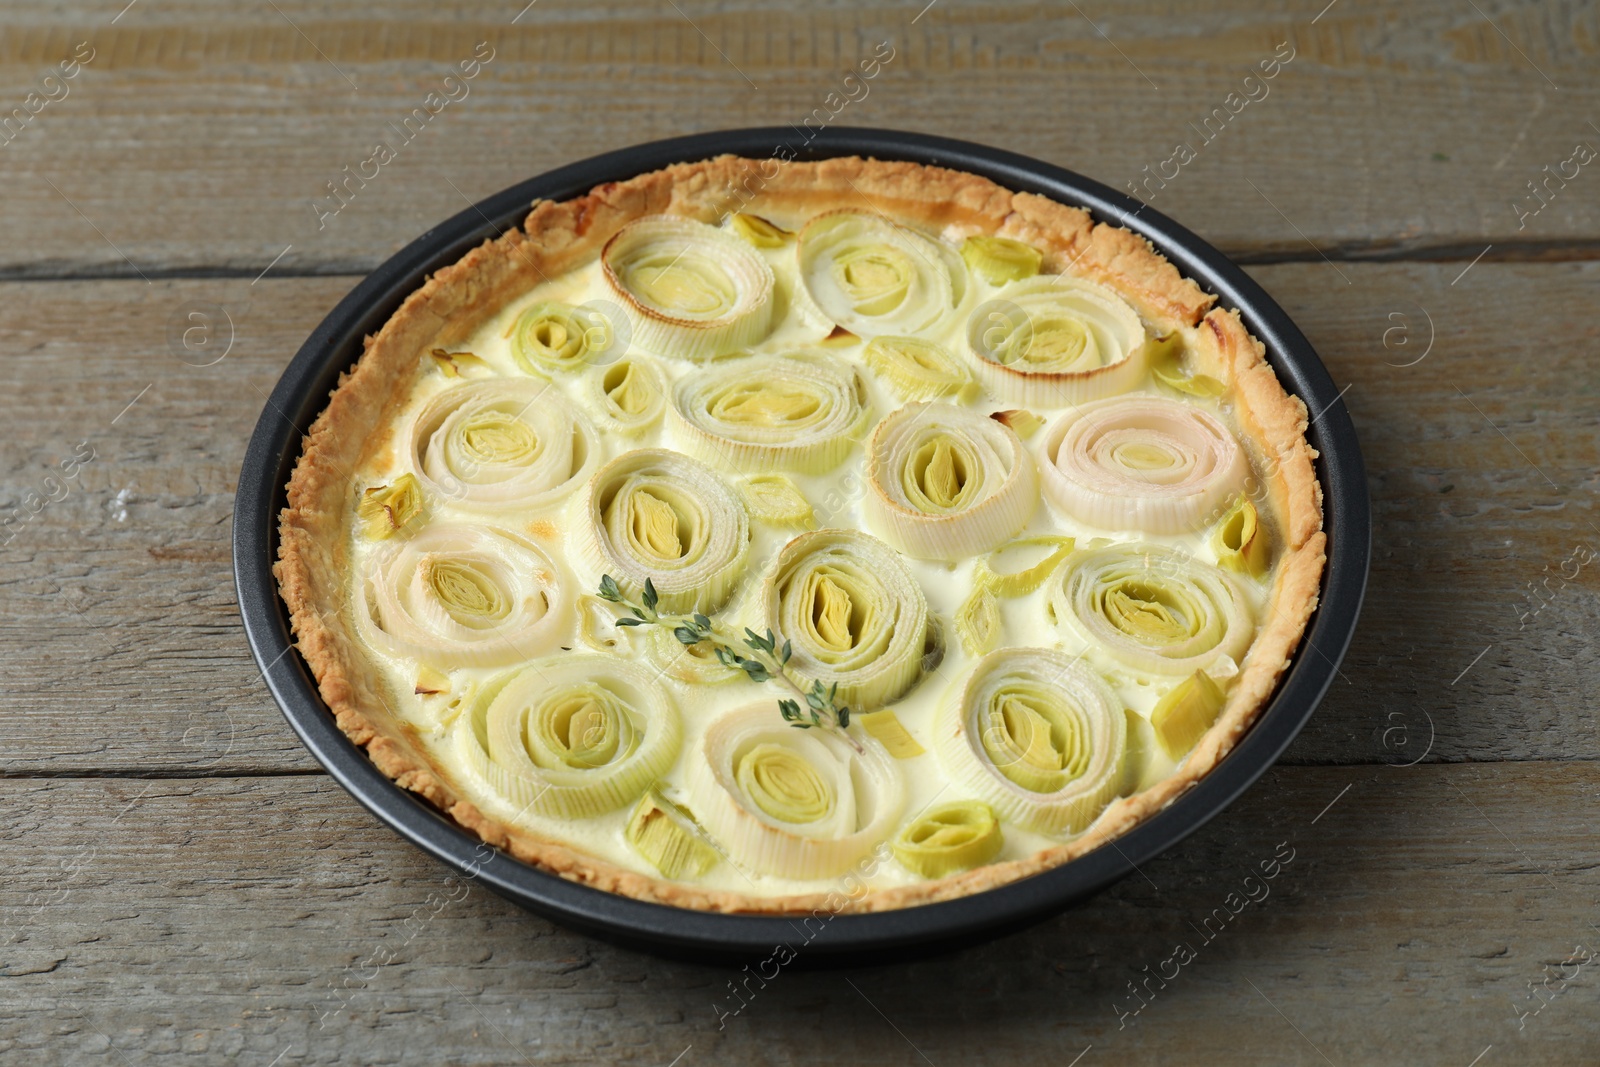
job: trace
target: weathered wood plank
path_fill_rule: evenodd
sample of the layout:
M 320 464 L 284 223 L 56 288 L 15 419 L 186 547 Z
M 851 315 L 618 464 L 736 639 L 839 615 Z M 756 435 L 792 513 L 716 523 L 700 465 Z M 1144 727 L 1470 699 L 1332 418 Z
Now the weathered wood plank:
M 100 4 L 15 5 L 0 17 L 0 114 L 9 114 L 82 41 L 94 57 L 3 146 L 9 193 L 0 207 L 0 272 L 36 275 L 222 268 L 254 273 L 291 245 L 279 269 L 321 272 L 368 269 L 417 233 L 479 197 L 562 163 L 648 139 L 730 126 L 815 122 L 900 127 L 984 141 L 1066 165 L 1121 189 L 1140 182 L 1149 201 L 1231 252 L 1270 257 L 1444 248 L 1464 260 L 1492 242 L 1497 257 L 1531 241 L 1555 255 L 1591 254 L 1600 233 L 1600 204 L 1584 175 L 1554 179 L 1542 210 L 1527 188 L 1599 134 L 1589 124 L 1599 97 L 1590 73 L 1600 24 L 1590 4 L 1464 5 L 1435 0 L 1397 10 L 1365 0 L 1267 10 L 1246 2 L 1043 6 L 1015 3 L 850 6 L 806 9 L 766 0 L 731 7 L 702 1 L 658 8 L 559 0 L 486 7 L 392 0 L 366 19 L 338 15 L 309 0 L 240 8 L 189 0 L 135 6 L 113 24 Z M 396 157 L 353 180 L 335 217 L 328 183 L 344 183 L 382 140 Z M 483 41 L 494 57 L 464 88 L 442 82 Z M 872 81 L 843 81 L 884 40 L 894 53 Z M 411 135 L 401 126 L 436 91 L 457 96 Z M 1282 44 L 1293 59 L 1264 85 L 1243 80 Z
M 1351 284 L 1321 263 L 1254 269 L 1305 328 L 1341 384 L 1362 437 L 1377 520 L 1371 592 L 1353 652 L 1331 694 L 1289 757 L 1300 762 L 1593 758 L 1600 754 L 1594 689 L 1600 609 L 1593 568 L 1562 564 L 1580 542 L 1600 552 L 1593 492 L 1600 463 L 1600 384 L 1587 364 L 1596 329 L 1587 316 L 1600 264 L 1477 265 L 1453 287 L 1460 265 L 1340 265 Z M 276 712 L 245 650 L 232 591 L 228 541 L 234 481 L 248 432 L 287 356 L 354 279 L 157 281 L 0 285 L 0 350 L 21 354 L 1 365 L 0 522 L 87 440 L 97 453 L 58 501 L 24 524 L 0 555 L 0 661 L 26 681 L 0 706 L 1 766 L 7 773 L 57 773 L 90 768 L 225 772 L 313 767 Z M 212 367 L 189 367 L 167 348 L 167 323 L 207 301 L 231 307 L 237 338 L 228 358 Z M 1406 368 L 1426 347 L 1429 315 L 1438 334 L 1425 360 Z M 1550 578 L 1537 601 L 1528 585 Z
M 1600 383 L 1589 358 L 1597 331 L 1586 308 L 1600 274 L 1594 264 L 1509 266 L 1415 265 L 1377 270 L 1340 265 L 1306 264 L 1254 271 L 1309 335 L 1341 385 L 1364 448 L 1374 515 L 1373 560 L 1367 603 L 1350 659 L 1290 758 L 1312 760 L 1382 760 L 1594 757 L 1599 706 L 1593 682 L 1600 670 L 1600 590 L 1589 554 L 1600 552 L 1600 515 L 1594 496 L 1600 469 Z
M 792 1064 L 943 1063 L 1034 1064 L 1096 1063 L 1223 1062 L 1238 1064 L 1466 1063 L 1493 1044 L 1483 1063 L 1570 1064 L 1596 1037 L 1595 977 L 1576 963 L 1555 974 L 1577 945 L 1595 947 L 1591 800 L 1600 775 L 1593 763 L 1390 769 L 1279 768 L 1215 823 L 1104 895 L 1032 930 L 946 959 L 841 972 L 766 971 L 736 1015 L 728 984 L 740 971 L 642 957 L 565 931 L 461 881 L 383 828 L 324 777 L 208 781 L 0 782 L 0 822 L 12 873 L 1 890 L 7 933 L 0 951 L 0 1052 L 66 1064 L 100 1062 L 113 1047 L 129 1062 L 489 1063 Z M 1196 958 L 1169 963 L 1180 943 Z

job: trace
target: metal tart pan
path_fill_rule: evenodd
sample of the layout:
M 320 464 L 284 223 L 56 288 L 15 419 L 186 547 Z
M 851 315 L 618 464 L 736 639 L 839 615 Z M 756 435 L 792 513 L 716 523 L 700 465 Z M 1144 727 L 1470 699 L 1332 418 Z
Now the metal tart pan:
M 365 807 L 417 846 L 529 910 L 587 934 L 649 952 L 705 961 L 760 961 L 787 943 L 801 964 L 872 962 L 944 951 L 1026 927 L 1100 891 L 1194 832 L 1228 806 L 1272 765 L 1309 719 L 1329 685 L 1354 633 L 1367 579 L 1372 530 L 1364 467 L 1355 431 L 1338 390 L 1310 344 L 1286 313 L 1233 262 L 1191 232 L 1134 199 L 1065 169 L 992 147 L 920 134 L 853 127 L 806 131 L 782 127 L 723 131 L 670 139 L 607 153 L 548 172 L 493 195 L 427 231 L 371 273 L 312 332 L 279 380 L 251 437 L 239 478 L 232 533 L 238 601 L 251 651 L 285 717 L 313 755 Z M 1329 546 L 1318 607 L 1292 664 L 1254 726 L 1227 757 L 1191 790 L 1115 842 L 1042 874 L 959 899 L 881 913 L 824 915 L 800 932 L 793 917 L 717 914 L 647 903 L 570 882 L 496 851 L 485 861 L 482 842 L 380 772 L 338 728 L 307 667 L 292 647 L 288 616 L 271 570 L 278 551 L 277 520 L 304 435 L 342 373 L 357 360 L 365 336 L 375 333 L 425 278 L 485 240 L 518 226 L 535 199 L 563 200 L 667 165 L 730 153 L 764 159 L 783 148 L 803 161 L 853 155 L 937 165 L 981 175 L 1010 190 L 1037 193 L 1143 235 L 1185 275 L 1219 296 L 1219 306 L 1238 308 L 1287 390 L 1301 397 L 1315 417 L 1307 433 L 1317 453 Z

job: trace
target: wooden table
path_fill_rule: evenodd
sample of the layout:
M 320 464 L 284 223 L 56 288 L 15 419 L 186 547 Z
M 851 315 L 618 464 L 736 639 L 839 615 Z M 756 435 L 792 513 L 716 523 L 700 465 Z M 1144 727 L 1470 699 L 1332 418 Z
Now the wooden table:
M 1263 15 L 1253 1 L 850 3 L 386 0 L 372 16 L 311 1 L 42 0 L 0 14 L 0 113 L 7 113 L 0 243 L 0 517 L 11 515 L 0 560 L 0 840 L 5 841 L 0 1056 L 6 1063 L 750 1063 L 1113 1064 L 1597 1063 L 1600 848 L 1596 847 L 1598 518 L 1600 172 L 1573 161 L 1575 145 L 1600 146 L 1596 7 L 1568 2 L 1304 0 Z M 367 269 L 466 203 L 560 163 L 643 140 L 711 128 L 802 121 L 880 41 L 895 51 L 868 93 L 830 121 L 931 131 L 1026 152 L 1124 188 L 1195 150 L 1149 201 L 1238 258 L 1301 324 L 1340 383 L 1364 445 L 1375 517 L 1374 562 L 1361 630 L 1328 699 L 1286 758 L 1224 816 L 1111 891 L 1035 929 L 944 960 L 835 973 L 786 972 L 736 1016 L 718 1019 L 731 970 L 644 957 L 578 936 L 465 885 L 374 820 L 318 768 L 282 721 L 247 653 L 232 592 L 228 538 L 235 476 L 263 398 L 306 333 Z M 332 215 L 328 194 L 484 41 L 482 73 Z M 1284 841 L 1294 860 L 1211 941 L 1198 928 Z M 1283 42 L 1294 55 L 1264 87 L 1244 77 Z M 1182 941 L 1197 957 L 1136 1000 Z

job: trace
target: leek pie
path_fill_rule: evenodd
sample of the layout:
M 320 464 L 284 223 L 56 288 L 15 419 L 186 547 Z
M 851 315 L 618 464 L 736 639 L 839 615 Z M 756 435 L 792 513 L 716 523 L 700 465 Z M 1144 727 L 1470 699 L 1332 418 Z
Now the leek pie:
M 716 911 L 882 910 L 968 895 L 1060 865 L 1129 831 L 1211 771 L 1253 723 L 1289 662 L 1315 604 L 1326 546 L 1304 403 L 1286 393 L 1242 322 L 1131 232 L 1092 220 L 1083 210 L 938 167 L 847 158 L 812 163 L 718 157 L 603 186 L 571 202 L 536 202 L 522 224 L 433 275 L 372 338 L 307 435 L 281 518 L 278 578 L 300 649 L 340 726 L 387 774 L 493 845 L 561 877 L 636 898 Z

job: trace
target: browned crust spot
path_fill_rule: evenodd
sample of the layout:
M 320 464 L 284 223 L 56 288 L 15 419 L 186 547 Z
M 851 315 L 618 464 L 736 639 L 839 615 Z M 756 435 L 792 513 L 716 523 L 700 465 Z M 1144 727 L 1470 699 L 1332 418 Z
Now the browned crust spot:
M 1015 194 L 979 176 L 911 163 L 845 158 L 806 163 L 724 156 L 597 187 L 574 201 L 535 203 L 521 227 L 484 243 L 428 279 L 366 344 L 360 360 L 341 380 L 305 437 L 280 520 L 281 555 L 274 568 L 298 646 L 339 726 L 397 784 L 420 795 L 493 846 L 567 879 L 642 900 L 721 912 L 881 911 L 964 896 L 1051 869 L 1106 843 L 1168 805 L 1218 764 L 1253 723 L 1288 664 L 1314 608 L 1325 555 L 1320 488 L 1312 470 L 1304 404 L 1285 393 L 1255 340 L 1232 311 L 1208 310 L 1215 301 L 1133 232 L 1093 222 L 1086 212 L 1030 194 Z M 1176 774 L 1145 791 L 1114 802 L 1089 831 L 1069 843 L 943 879 L 849 898 L 831 891 L 775 898 L 711 890 L 642 875 L 487 816 L 458 792 L 415 734 L 388 706 L 384 683 L 359 651 L 344 582 L 356 498 L 351 475 L 389 445 L 393 420 L 435 347 L 454 348 L 507 302 L 539 283 L 593 259 L 623 225 L 647 214 L 668 213 L 714 221 L 727 212 L 752 208 L 788 230 L 814 212 L 842 207 L 881 212 L 956 237 L 985 232 L 1026 241 L 1044 249 L 1046 270 L 1079 273 L 1114 288 L 1159 329 L 1191 328 L 1195 359 L 1232 386 L 1233 411 L 1265 478 L 1271 519 L 1282 543 L 1268 613 L 1223 713 Z

